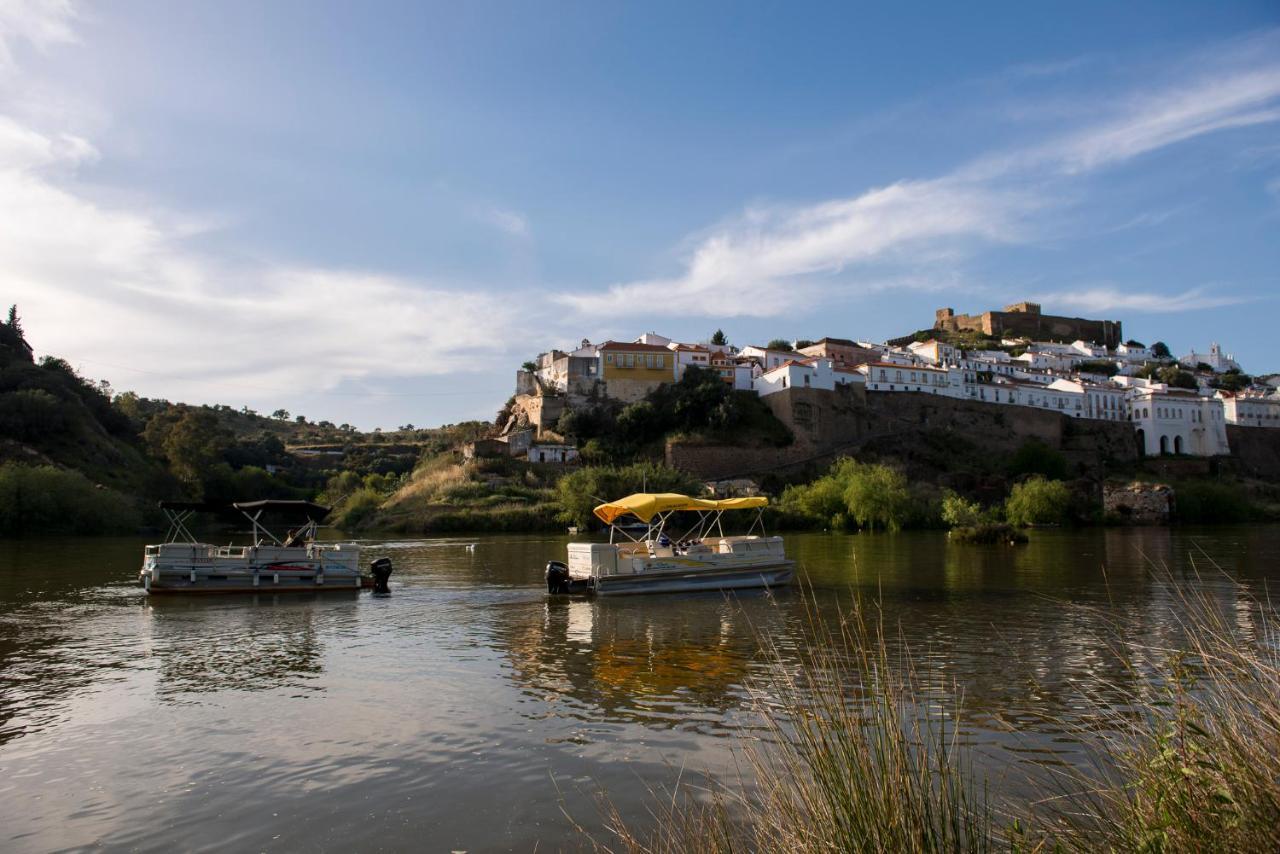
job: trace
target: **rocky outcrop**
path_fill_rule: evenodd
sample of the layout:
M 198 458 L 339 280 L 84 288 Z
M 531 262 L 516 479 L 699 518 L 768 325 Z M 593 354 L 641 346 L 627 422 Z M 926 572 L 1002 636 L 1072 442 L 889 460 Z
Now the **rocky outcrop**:
M 1168 485 L 1154 483 L 1132 482 L 1123 484 L 1105 483 L 1102 492 L 1103 510 L 1106 515 L 1131 524 L 1167 524 L 1174 509 L 1174 489 Z

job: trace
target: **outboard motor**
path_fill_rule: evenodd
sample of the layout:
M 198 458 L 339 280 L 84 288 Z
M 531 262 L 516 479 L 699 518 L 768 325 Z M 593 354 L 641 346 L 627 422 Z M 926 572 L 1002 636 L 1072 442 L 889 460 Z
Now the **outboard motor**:
M 391 560 L 386 557 L 380 557 L 370 562 L 370 568 L 374 581 L 373 592 L 376 594 L 389 594 L 389 588 L 388 584 L 389 578 L 393 571 L 393 565 Z
M 565 563 L 552 560 L 547 563 L 545 573 L 548 592 L 552 594 L 567 594 L 571 590 L 569 569 Z

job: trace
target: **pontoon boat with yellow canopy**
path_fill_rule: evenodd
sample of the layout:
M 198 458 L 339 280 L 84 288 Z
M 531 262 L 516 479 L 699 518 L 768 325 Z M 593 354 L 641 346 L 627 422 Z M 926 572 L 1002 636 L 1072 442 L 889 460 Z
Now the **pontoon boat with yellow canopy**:
M 790 582 L 795 564 L 785 557 L 782 538 L 765 536 L 762 513 L 769 500 L 764 497 L 704 499 L 673 493 L 639 493 L 594 507 L 595 516 L 610 526 L 609 543 L 580 542 L 568 545 L 568 562 L 550 561 L 545 572 L 550 593 L 584 593 L 608 595 L 778 586 Z M 745 535 L 725 536 L 721 519 L 726 511 L 757 510 L 755 520 Z M 634 517 L 647 526 L 641 537 L 633 537 L 617 523 Z M 672 537 L 668 527 L 678 519 L 692 520 L 684 532 Z

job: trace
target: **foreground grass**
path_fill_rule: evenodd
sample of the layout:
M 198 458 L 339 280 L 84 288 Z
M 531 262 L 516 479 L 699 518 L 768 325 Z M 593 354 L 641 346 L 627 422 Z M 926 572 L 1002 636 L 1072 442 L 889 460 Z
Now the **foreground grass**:
M 1097 759 L 1092 768 L 1060 770 L 1042 778 L 1024 801 L 994 805 L 952 723 L 959 716 L 921 691 L 907 651 L 892 655 L 882 626 L 857 602 L 832 629 L 810 609 L 809 638 L 798 662 L 761 638 L 771 667 L 753 687 L 755 717 L 763 736 L 742 736 L 739 779 L 680 787 L 656 800 L 644 830 L 607 805 L 610 837 L 592 841 L 599 850 L 636 852 L 837 851 L 1280 851 L 1280 640 L 1274 630 L 1274 610 L 1235 585 L 1231 608 L 1162 572 L 1182 613 L 1180 642 L 1166 647 L 1133 642 L 1118 625 L 1114 649 L 1132 676 L 1123 701 L 1092 702 L 1089 728 L 1062 721 Z

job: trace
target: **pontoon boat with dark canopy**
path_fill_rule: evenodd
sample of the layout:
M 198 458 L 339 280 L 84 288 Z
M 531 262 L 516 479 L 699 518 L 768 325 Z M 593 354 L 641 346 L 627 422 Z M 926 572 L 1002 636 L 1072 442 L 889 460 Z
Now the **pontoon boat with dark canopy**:
M 317 525 L 331 509 L 308 501 L 262 500 L 227 504 L 164 501 L 159 504 L 171 523 L 164 543 L 146 546 L 140 582 L 149 593 L 267 593 L 297 591 L 350 590 L 372 585 L 372 580 L 361 577 L 359 545 L 316 542 Z M 233 511 L 241 513 L 252 525 L 252 544 L 239 546 L 219 546 L 198 541 L 187 525 L 196 513 L 225 513 Z M 264 525 L 265 515 L 281 520 L 288 531 L 282 538 Z

